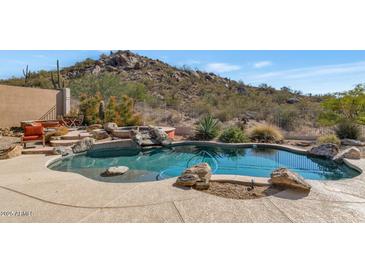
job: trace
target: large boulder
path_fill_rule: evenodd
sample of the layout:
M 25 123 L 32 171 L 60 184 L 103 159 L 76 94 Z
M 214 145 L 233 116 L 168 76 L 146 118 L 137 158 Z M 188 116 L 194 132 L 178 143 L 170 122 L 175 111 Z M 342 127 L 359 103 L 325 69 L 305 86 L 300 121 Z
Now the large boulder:
M 365 142 L 362 142 L 358 140 L 350 139 L 342 139 L 341 141 L 341 145 L 348 146 L 365 146 Z
M 4 149 L 0 150 L 0 159 L 2 160 L 6 159 L 10 159 L 21 155 L 22 153 L 22 146 L 18 145 L 12 145 Z
M 171 142 L 171 140 L 169 140 L 168 136 L 164 130 L 160 128 L 154 127 L 150 127 L 149 131 L 151 138 L 152 139 L 159 143 L 163 145 L 169 145 Z
M 297 98 L 293 97 L 286 100 L 288 101 L 285 101 L 289 104 L 295 104 L 300 102 L 301 101 Z
M 91 132 L 92 136 L 97 140 L 100 140 L 105 139 L 110 137 L 108 133 L 105 130 L 101 129 L 96 129 L 92 131 Z
M 274 185 L 280 186 L 283 187 L 291 188 L 299 190 L 308 191 L 311 189 L 311 186 L 299 175 L 285 168 L 280 168 L 275 170 L 271 173 L 271 177 L 270 182 Z
M 130 135 L 133 141 L 139 145 L 142 145 L 143 144 L 143 140 L 144 138 L 141 132 L 140 132 L 136 130 L 131 130 L 130 133 Z
M 187 169 L 178 177 L 176 183 L 174 183 L 178 186 L 195 186 L 198 190 L 204 189 L 208 189 L 211 176 L 212 175 L 210 166 L 206 163 L 201 163 Z
M 338 162 L 342 162 L 344 158 L 349 159 L 360 159 L 361 157 L 361 152 L 358 148 L 354 147 L 350 147 L 350 148 L 344 150 L 337 154 L 333 159 L 334 160 Z
M 126 166 L 118 166 L 114 167 L 110 167 L 107 169 L 102 173 L 101 172 L 101 176 L 105 177 L 116 176 L 121 175 L 127 172 L 130 169 Z
M 82 139 L 76 143 L 76 144 L 72 146 L 72 149 L 73 153 L 81 153 L 89 150 L 95 142 L 95 140 L 93 138 L 87 137 L 83 139 Z
M 118 125 L 117 124 L 112 122 L 107 122 L 109 123 L 105 123 L 103 129 L 104 127 L 104 129 L 107 133 L 111 134 L 113 131 L 114 130 L 118 128 Z
M 53 154 L 56 155 L 60 155 L 65 156 L 73 154 L 73 152 L 71 148 L 62 146 L 57 146 L 59 147 L 54 147 L 53 150 Z
M 332 159 L 335 155 L 337 155 L 339 151 L 339 147 L 337 145 L 329 143 L 325 144 L 323 144 L 316 146 L 315 146 L 309 150 L 309 154 L 316 156 L 318 156 Z
M 200 181 L 204 181 L 203 182 L 211 180 L 210 179 L 212 174 L 211 169 L 211 167 L 206 163 L 200 163 L 198 164 L 193 166 L 185 170 L 183 174 L 194 174 L 198 175 Z
M 149 126 L 149 127 L 143 129 L 137 130 L 131 130 L 130 135 L 133 141 L 134 141 L 141 146 L 145 146 L 160 145 L 165 146 L 171 144 L 171 140 L 169 139 L 167 134 L 160 128 L 154 127 Z

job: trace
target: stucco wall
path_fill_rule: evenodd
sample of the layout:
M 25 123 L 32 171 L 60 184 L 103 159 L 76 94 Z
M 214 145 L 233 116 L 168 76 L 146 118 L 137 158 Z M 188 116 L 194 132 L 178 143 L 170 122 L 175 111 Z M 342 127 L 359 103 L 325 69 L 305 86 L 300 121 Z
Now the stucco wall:
M 56 90 L 21 87 L 0 85 L 0 127 L 20 126 L 20 122 L 26 120 L 40 119 L 46 115 L 48 119 L 55 119 L 58 115 L 62 115 L 63 111 L 63 98 L 62 91 Z

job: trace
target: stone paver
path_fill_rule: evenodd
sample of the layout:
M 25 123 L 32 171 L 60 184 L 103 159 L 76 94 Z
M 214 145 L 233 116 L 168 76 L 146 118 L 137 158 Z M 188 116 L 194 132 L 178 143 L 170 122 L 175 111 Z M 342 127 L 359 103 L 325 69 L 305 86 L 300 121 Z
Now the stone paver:
M 106 183 L 95 181 L 74 173 L 52 171 L 46 167 L 47 162 L 60 156 L 24 155 L 16 158 L 0 162 L 0 212 L 32 211 L 32 216 L 0 216 L 0 222 L 365 222 L 365 177 L 363 173 L 354 179 L 334 181 L 308 181 L 312 186 L 311 192 L 307 194 L 286 190 L 269 197 L 250 200 L 235 200 L 218 197 L 191 189 L 173 187 L 174 179 L 156 182 L 134 183 Z M 365 160 L 351 160 L 351 163 L 365 170 Z M 265 184 L 264 179 L 256 180 Z

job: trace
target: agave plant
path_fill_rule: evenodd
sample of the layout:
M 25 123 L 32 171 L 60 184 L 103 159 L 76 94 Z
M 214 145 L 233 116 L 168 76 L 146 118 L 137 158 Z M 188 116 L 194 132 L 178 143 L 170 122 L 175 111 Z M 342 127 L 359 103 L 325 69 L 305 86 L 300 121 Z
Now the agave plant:
M 199 122 L 196 129 L 196 138 L 200 140 L 211 140 L 218 136 L 219 132 L 219 120 L 213 118 L 213 117 L 209 115 L 207 116 L 206 116 L 202 119 Z

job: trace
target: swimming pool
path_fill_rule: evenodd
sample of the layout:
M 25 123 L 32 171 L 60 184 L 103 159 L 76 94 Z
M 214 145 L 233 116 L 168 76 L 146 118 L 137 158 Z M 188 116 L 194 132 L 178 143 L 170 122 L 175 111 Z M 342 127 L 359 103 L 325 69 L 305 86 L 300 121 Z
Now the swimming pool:
M 206 161 L 212 168 L 213 174 L 228 174 L 261 177 L 269 177 L 273 170 L 280 167 L 285 167 L 299 174 L 307 179 L 324 180 L 335 180 L 355 177 L 361 173 L 343 164 L 339 164 L 331 160 L 309 156 L 284 150 L 264 147 L 231 147 L 216 145 L 178 145 L 167 148 L 133 149 L 109 149 L 90 151 L 85 154 L 76 155 L 58 160 L 48 166 L 52 170 L 78 173 L 92 179 L 108 182 L 133 182 L 154 181 L 179 176 L 184 169 L 193 165 Z M 105 169 L 112 166 L 128 166 L 130 170 L 122 176 L 110 177 L 99 176 Z

